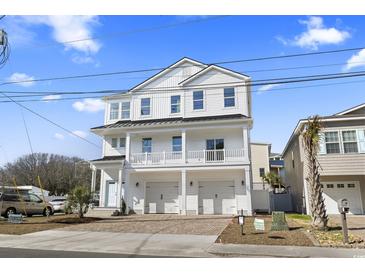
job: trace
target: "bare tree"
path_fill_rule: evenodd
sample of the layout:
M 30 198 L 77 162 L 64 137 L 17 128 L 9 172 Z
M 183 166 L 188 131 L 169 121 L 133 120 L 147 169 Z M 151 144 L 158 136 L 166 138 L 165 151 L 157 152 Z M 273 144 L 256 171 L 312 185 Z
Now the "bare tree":
M 321 124 L 320 119 L 318 115 L 313 117 L 309 117 L 301 134 L 305 151 L 307 175 L 305 179 L 308 187 L 309 200 L 309 204 L 311 213 L 312 221 L 312 228 L 323 230 L 327 229 L 328 218 L 323 197 L 323 194 L 320 182 L 319 164 L 317 158 L 319 148 Z

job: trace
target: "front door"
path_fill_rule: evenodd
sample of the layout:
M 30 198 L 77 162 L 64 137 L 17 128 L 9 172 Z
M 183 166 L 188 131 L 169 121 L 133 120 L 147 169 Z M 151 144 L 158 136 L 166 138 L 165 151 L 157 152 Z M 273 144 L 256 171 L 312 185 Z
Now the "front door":
M 107 207 L 116 207 L 117 205 L 117 186 L 116 182 L 112 181 L 108 181 L 107 184 Z
M 224 161 L 224 139 L 207 139 L 206 142 L 206 161 Z

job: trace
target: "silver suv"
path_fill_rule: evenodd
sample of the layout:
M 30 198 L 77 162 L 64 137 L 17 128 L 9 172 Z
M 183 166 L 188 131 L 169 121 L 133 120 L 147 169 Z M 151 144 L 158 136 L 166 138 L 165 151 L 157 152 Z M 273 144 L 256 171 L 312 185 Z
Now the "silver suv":
M 48 216 L 53 214 L 54 212 L 53 206 L 49 202 L 44 202 L 41 198 L 34 194 L 28 193 L 30 194 L 3 193 L 0 197 L 0 212 L 1 216 L 7 217 L 11 214 L 18 214 L 18 213 L 29 216 L 36 215 L 41 215 Z

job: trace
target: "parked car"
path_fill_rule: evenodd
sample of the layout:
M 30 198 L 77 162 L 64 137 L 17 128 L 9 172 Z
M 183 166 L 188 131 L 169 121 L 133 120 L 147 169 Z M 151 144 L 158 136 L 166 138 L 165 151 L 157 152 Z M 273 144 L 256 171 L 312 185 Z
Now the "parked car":
M 0 198 L 0 212 L 1 216 L 7 217 L 11 214 L 15 214 L 20 213 L 28 216 L 37 215 L 41 215 L 48 216 L 54 213 L 53 205 L 48 202 L 44 202 L 39 196 L 31 193 L 27 194 L 3 193 Z
M 62 197 L 57 197 L 59 198 L 55 198 L 49 201 L 49 203 L 53 206 L 54 212 L 64 212 L 65 214 L 66 209 L 66 205 L 67 201 L 66 198 Z

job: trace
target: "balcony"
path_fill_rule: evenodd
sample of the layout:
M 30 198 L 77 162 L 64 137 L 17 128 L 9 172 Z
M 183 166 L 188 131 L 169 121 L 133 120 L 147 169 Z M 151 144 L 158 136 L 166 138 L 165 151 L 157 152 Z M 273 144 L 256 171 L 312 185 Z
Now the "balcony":
M 222 149 L 220 150 L 207 150 L 187 151 L 186 156 L 184 161 L 184 156 L 182 152 L 164 152 L 142 153 L 131 153 L 129 164 L 133 166 L 165 166 L 176 165 L 189 164 L 194 165 L 206 164 L 229 163 L 241 162 L 246 160 L 247 156 L 244 149 Z

